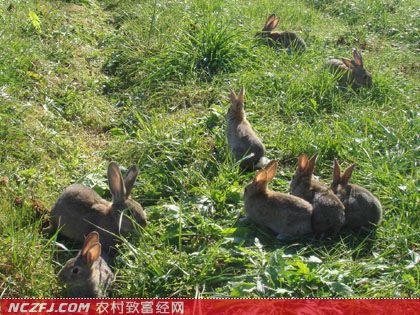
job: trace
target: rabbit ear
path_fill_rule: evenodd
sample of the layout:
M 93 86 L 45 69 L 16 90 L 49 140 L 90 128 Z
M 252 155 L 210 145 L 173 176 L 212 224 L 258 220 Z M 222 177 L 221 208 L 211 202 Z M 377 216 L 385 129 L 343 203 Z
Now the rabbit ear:
M 304 154 L 301 154 L 298 158 L 298 169 L 301 173 L 302 172 L 305 170 L 308 163 L 308 159 L 307 155 L 303 153 Z
M 275 14 L 271 14 L 267 19 L 264 26 L 263 31 L 267 31 L 270 30 L 270 26 L 271 24 L 276 18 Z
M 114 162 L 109 163 L 108 172 L 108 181 L 110 190 L 112 194 L 113 203 L 120 204 L 124 202 L 126 198 L 125 197 L 125 191 L 124 184 L 121 172 L 118 165 Z
M 83 260 L 88 266 L 92 266 L 93 263 L 100 257 L 101 253 L 101 244 L 99 243 L 94 243 L 89 247 L 85 253 L 84 255 L 82 251 L 82 256 Z
M 341 173 L 340 166 L 337 159 L 334 159 L 333 170 L 333 185 L 337 185 L 340 181 Z
M 363 67 L 363 62 L 361 54 L 354 48 L 352 49 L 353 53 L 354 63 L 359 66 Z
M 246 88 L 242 87 L 238 95 L 237 99 L 241 104 L 245 104 L 244 103 L 245 89 Z
M 86 255 L 86 254 L 88 250 L 93 244 L 98 243 L 99 243 L 99 236 L 98 232 L 94 231 L 92 231 L 86 236 L 82 249 L 82 256 Z
M 310 159 L 308 162 L 307 166 L 305 170 L 305 173 L 310 174 L 308 173 L 313 173 L 315 166 L 317 158 L 317 154 L 314 154 Z
M 237 97 L 234 91 L 232 90 L 230 90 L 230 98 L 232 103 L 235 103 L 237 101 Z
M 266 189 L 267 179 L 267 172 L 264 168 L 263 170 L 259 170 L 256 174 L 253 182 L 257 189 L 258 190 L 262 191 Z
M 270 30 L 274 30 L 277 26 L 279 22 L 279 18 L 277 17 L 275 17 L 274 20 L 271 21 L 269 28 Z
M 274 177 L 276 173 L 278 165 L 278 162 L 275 160 L 269 162 L 265 169 L 267 174 L 266 177 L 267 182 L 271 181 Z
M 354 164 L 352 164 L 345 170 L 341 178 L 341 184 L 343 185 L 347 185 L 349 181 L 353 171 L 356 165 Z
M 353 65 L 350 59 L 345 58 L 341 58 L 341 59 L 345 66 L 349 68 L 349 69 L 353 67 Z
M 135 182 L 138 175 L 138 169 L 136 165 L 131 165 L 127 172 L 127 173 L 124 178 L 125 192 L 125 196 L 127 199 L 130 194 Z

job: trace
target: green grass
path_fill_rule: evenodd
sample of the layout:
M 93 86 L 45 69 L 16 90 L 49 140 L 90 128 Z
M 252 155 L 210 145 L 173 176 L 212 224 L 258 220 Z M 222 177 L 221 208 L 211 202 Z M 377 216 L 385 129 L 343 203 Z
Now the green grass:
M 105 175 L 108 162 L 114 160 L 126 167 L 136 162 L 141 171 L 132 195 L 143 204 L 150 220 L 145 230 L 130 237 L 121 245 L 115 268 L 117 278 L 111 296 L 178 297 L 420 297 L 419 278 L 419 132 L 419 21 L 416 1 L 255 1 L 251 2 L 190 0 L 178 1 L 91 0 L 87 1 L 7 1 L 0 3 L 0 144 L 0 178 L 7 175 L 9 183 L 0 182 L 0 291 L 0 297 L 61 296 L 61 289 L 55 276 L 61 265 L 78 250 L 76 245 L 58 239 L 70 252 L 55 243 L 56 237 L 47 238 L 40 232 L 48 217 L 48 210 L 65 187 L 74 182 L 84 183 L 109 198 Z M 242 189 L 254 174 L 241 174 L 229 154 L 224 133 L 229 88 L 246 87 L 246 109 L 249 119 L 265 143 L 269 157 L 279 160 L 279 172 L 270 187 L 286 192 L 300 152 L 320 154 L 316 172 L 325 183 L 331 182 L 333 157 L 345 164 L 357 162 L 353 181 L 371 190 L 383 203 L 385 217 L 374 235 L 344 233 L 333 240 L 303 240 L 290 243 L 277 241 L 269 232 L 243 220 Z M 373 89 L 356 91 L 337 89 L 333 76 L 324 71 L 323 64 L 330 57 L 350 57 L 352 46 L 361 49 L 366 67 L 373 75 Z M 308 45 L 307 53 L 296 54 L 259 45 L 253 38 L 271 12 L 280 16 L 279 30 L 296 30 Z

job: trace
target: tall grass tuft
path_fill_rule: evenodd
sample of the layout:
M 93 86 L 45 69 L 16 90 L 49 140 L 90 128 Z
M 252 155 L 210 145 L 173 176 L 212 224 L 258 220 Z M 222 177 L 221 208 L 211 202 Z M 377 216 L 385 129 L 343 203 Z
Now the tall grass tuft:
M 185 31 L 176 39 L 171 47 L 147 62 L 144 66 L 154 71 L 148 71 L 149 75 L 147 80 L 171 80 L 176 79 L 183 81 L 193 78 L 202 81 L 211 81 L 216 74 L 230 72 L 234 71 L 241 66 L 241 61 L 248 57 L 249 52 L 240 41 L 237 31 L 228 24 L 224 25 L 212 18 L 202 22 L 195 22 L 191 23 L 189 29 Z
M 176 45 L 178 55 L 186 57 L 186 63 L 192 71 L 196 73 L 201 79 L 210 79 L 216 74 L 224 72 L 229 72 L 233 71 L 240 66 L 243 58 L 248 56 L 248 52 L 238 39 L 238 30 L 231 29 L 229 25 L 223 25 L 212 19 L 200 24 L 193 24 L 190 31 L 186 32 L 184 37 Z

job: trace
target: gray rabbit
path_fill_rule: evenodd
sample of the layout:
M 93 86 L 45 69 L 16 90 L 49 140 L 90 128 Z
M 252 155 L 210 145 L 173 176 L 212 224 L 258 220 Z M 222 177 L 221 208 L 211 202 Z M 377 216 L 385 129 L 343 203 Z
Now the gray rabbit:
M 298 159 L 298 166 L 291 182 L 290 186 L 290 190 L 292 194 L 302 198 L 311 203 L 313 207 L 312 224 L 312 228 L 316 234 L 322 234 L 327 233 L 336 234 L 341 228 L 345 221 L 345 215 L 344 206 L 332 190 L 323 185 L 313 177 L 313 173 L 315 166 L 317 155 L 314 155 L 309 161 L 306 154 L 301 154 Z
M 270 46 L 280 45 L 285 48 L 294 48 L 300 51 L 306 51 L 306 44 L 303 39 L 298 36 L 295 32 L 285 31 L 281 32 L 273 31 L 277 26 L 279 22 L 279 18 L 275 14 L 271 14 L 267 19 L 264 26 L 262 30 L 256 34 L 257 37 L 267 39 Z
M 118 165 L 112 161 L 108 168 L 108 180 L 109 186 L 112 196 L 112 202 L 103 199 L 93 190 L 80 184 L 74 184 L 68 187 L 60 196 L 51 211 L 51 222 L 49 230 L 56 230 L 60 227 L 60 234 L 77 241 L 83 242 L 85 236 L 95 229 L 100 234 L 103 248 L 108 255 L 112 248 L 118 242 L 118 235 L 125 235 L 134 229 L 131 220 L 126 216 L 132 216 L 136 222 L 142 226 L 147 224 L 146 215 L 141 205 L 137 202 L 129 197 L 139 171 L 136 166 L 131 166 L 128 170 L 125 178 L 123 178 Z
M 271 161 L 265 168 L 257 172 L 253 181 L 245 187 L 244 198 L 245 209 L 248 217 L 257 224 L 268 227 L 277 234 L 279 239 L 284 239 L 303 236 L 312 233 L 311 220 L 313 208 L 310 203 L 298 197 L 283 193 L 268 190 L 267 185 L 275 176 L 278 164 L 277 161 Z
M 76 257 L 69 259 L 58 274 L 59 281 L 67 286 L 67 297 L 81 297 L 85 298 L 90 297 L 105 297 L 107 289 L 108 289 L 115 277 L 111 270 L 105 261 L 101 256 L 101 245 L 99 241 L 99 235 L 96 231 L 92 231 L 86 238 L 82 248 Z
M 243 159 L 240 164 L 241 169 L 250 171 L 264 166 L 269 160 L 264 156 L 266 151 L 261 139 L 258 137 L 248 121 L 244 109 L 244 101 L 245 89 L 242 87 L 237 97 L 233 90 L 230 93 L 231 104 L 226 116 L 227 120 L 227 138 L 229 147 L 236 161 Z M 253 156 L 246 157 L 251 154 Z
M 346 226 L 352 229 L 361 228 L 371 228 L 380 223 L 382 216 L 382 208 L 379 201 L 371 192 L 364 188 L 354 184 L 348 184 L 353 171 L 355 164 L 350 165 L 341 176 L 340 166 L 337 160 L 335 158 L 334 165 L 333 180 L 331 186 L 331 188 L 345 206 L 345 211 L 346 219 L 345 226 Z
M 352 60 L 346 58 L 336 59 L 332 59 L 327 62 L 327 66 L 332 73 L 342 72 L 342 76 L 340 77 L 339 82 L 340 86 L 351 85 L 353 89 L 357 89 L 361 87 L 372 87 L 372 77 L 371 73 L 364 68 L 363 61 L 361 54 L 354 48 L 352 49 L 354 59 Z

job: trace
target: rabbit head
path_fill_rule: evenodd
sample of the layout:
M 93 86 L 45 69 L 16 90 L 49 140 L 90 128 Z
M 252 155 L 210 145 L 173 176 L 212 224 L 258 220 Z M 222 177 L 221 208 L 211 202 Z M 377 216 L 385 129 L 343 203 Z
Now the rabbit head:
M 79 252 L 77 256 L 68 260 L 58 274 L 59 280 L 67 286 L 68 294 L 73 297 L 95 297 L 103 295 L 104 292 L 114 277 L 106 262 L 101 257 L 101 245 L 99 241 L 99 235 L 96 231 L 92 231 L 86 238 L 81 251 Z
M 290 192 L 294 195 L 298 196 L 306 200 L 310 200 L 312 196 L 311 188 L 312 184 L 312 177 L 316 162 L 317 158 L 317 154 L 313 155 L 309 160 L 307 154 L 301 154 L 298 158 L 298 165 L 294 175 L 290 184 Z
M 243 86 L 237 96 L 233 90 L 230 91 L 230 96 L 231 104 L 228 110 L 227 115 L 227 119 L 230 120 L 236 120 L 241 121 L 245 118 L 244 103 L 245 88 Z
M 278 165 L 278 161 L 273 160 L 269 162 L 265 168 L 258 171 L 257 172 L 253 181 L 245 187 L 244 193 L 244 197 L 247 198 L 257 194 L 265 194 L 267 191 L 267 186 L 269 182 L 273 179 L 276 173 Z
M 144 227 L 147 223 L 146 215 L 141 205 L 129 197 L 138 174 L 138 168 L 134 165 L 129 168 L 125 177 L 123 179 L 119 166 L 114 162 L 110 162 L 108 169 L 108 180 L 109 186 L 112 196 L 112 214 L 118 222 L 124 211 L 128 211 L 127 215 L 132 215 L 137 223 Z M 121 220 L 122 224 L 120 229 L 122 233 L 132 230 L 131 222 L 127 220 Z
M 277 27 L 279 22 L 279 18 L 274 14 L 271 14 L 267 19 L 263 28 L 262 31 L 259 32 L 255 35 L 258 37 L 268 37 L 271 32 Z
M 361 54 L 360 54 L 354 47 L 352 51 L 353 53 L 353 60 L 347 59 L 348 58 L 343 58 L 341 59 L 344 65 L 351 71 L 354 82 L 356 86 L 361 87 L 361 86 L 370 87 L 372 86 L 372 76 L 370 72 L 369 72 L 364 68 L 363 61 Z
M 331 186 L 332 191 L 336 194 L 341 188 L 346 188 L 348 184 L 353 171 L 356 165 L 354 164 L 353 164 L 346 168 L 346 169 L 342 175 L 341 174 L 340 166 L 338 160 L 334 158 L 333 176 L 333 180 Z

